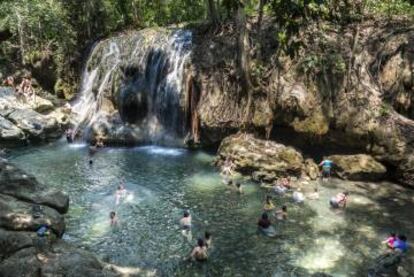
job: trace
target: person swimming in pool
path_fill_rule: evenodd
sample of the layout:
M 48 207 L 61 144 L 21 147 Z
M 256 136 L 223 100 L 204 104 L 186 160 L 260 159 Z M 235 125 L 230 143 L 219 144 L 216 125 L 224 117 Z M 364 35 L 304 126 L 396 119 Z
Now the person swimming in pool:
M 111 211 L 110 214 L 110 224 L 111 226 L 115 226 L 119 223 L 118 222 L 117 218 L 116 213 L 115 211 Z
M 287 220 L 288 215 L 287 210 L 287 206 L 285 205 L 281 207 L 283 208 L 275 212 L 276 218 L 276 219 L 281 220 Z
M 195 260 L 201 262 L 205 261 L 208 259 L 207 248 L 203 240 L 204 239 L 199 238 L 197 241 L 197 244 L 192 251 L 190 257 Z
M 347 204 L 347 201 L 349 196 L 349 192 L 345 191 L 345 192 L 338 193 L 336 196 L 331 198 L 329 203 L 330 203 L 331 208 L 336 209 L 341 208 L 345 209 Z
M 272 204 L 272 200 L 271 196 L 267 195 L 269 196 L 266 196 L 266 198 L 263 209 L 266 211 L 270 211 L 274 209 L 275 207 L 273 203 Z
M 126 190 L 124 186 L 122 185 L 124 184 L 120 184 L 117 189 L 116 192 L 115 196 L 116 200 L 116 205 L 119 205 L 122 198 L 124 198 L 126 195 Z

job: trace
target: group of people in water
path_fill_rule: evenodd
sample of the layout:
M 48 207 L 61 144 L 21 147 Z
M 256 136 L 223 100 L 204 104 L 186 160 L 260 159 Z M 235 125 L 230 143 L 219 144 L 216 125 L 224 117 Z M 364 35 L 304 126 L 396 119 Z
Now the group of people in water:
M 34 103 L 36 100 L 36 94 L 32 84 L 32 78 L 30 74 L 26 74 L 22 79 L 19 85 L 15 85 L 15 80 L 13 76 L 9 76 L 3 81 L 3 85 L 11 87 L 15 90 L 17 99 L 23 102 L 27 102 L 27 99 L 31 99 Z

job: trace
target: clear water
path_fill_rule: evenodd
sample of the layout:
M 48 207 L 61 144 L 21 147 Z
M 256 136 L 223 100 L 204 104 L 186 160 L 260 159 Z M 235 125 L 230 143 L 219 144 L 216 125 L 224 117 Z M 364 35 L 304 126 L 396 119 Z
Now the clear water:
M 83 145 L 70 145 L 60 142 L 46 146 L 19 150 L 13 153 L 10 159 L 51 187 L 63 190 L 69 194 L 71 202 L 67 220 L 67 229 L 64 239 L 94 252 L 105 261 L 127 267 L 137 267 L 155 271 L 157 276 L 307 276 L 316 272 L 323 272 L 336 276 L 366 276 L 365 272 L 374 259 L 384 251 L 381 241 L 389 230 L 405 232 L 412 238 L 414 234 L 412 215 L 414 208 L 414 193 L 393 184 L 385 183 L 378 184 L 352 183 L 335 180 L 325 183 L 302 184 L 305 188 L 310 190 L 319 185 L 322 199 L 299 205 L 294 204 L 289 197 L 275 197 L 275 204 L 280 207 L 283 203 L 288 206 L 289 218 L 287 222 L 274 222 L 279 235 L 274 239 L 257 234 L 256 223 L 261 212 L 265 191 L 256 185 L 244 182 L 245 193 L 241 195 L 225 187 L 212 164 L 213 156 L 203 152 L 153 146 L 131 148 L 105 149 L 93 156 L 94 164 L 90 167 L 87 147 Z M 213 234 L 213 246 L 209 254 L 209 261 L 203 264 L 185 261 L 194 244 L 197 237 L 202 236 L 206 229 Z M 345 213 L 337 213 L 329 209 L 327 203 L 330 196 L 343 189 L 351 190 L 351 201 Z M 179 232 L 178 222 L 182 213 L 187 208 L 191 210 L 195 227 L 190 241 Z M 129 194 L 120 205 L 115 206 L 115 189 L 123 177 Z M 120 223 L 117 228 L 110 228 L 109 212 L 113 210 L 117 211 Z M 413 256 L 409 253 L 408 260 L 413 262 Z M 414 264 L 408 262 L 409 268 Z

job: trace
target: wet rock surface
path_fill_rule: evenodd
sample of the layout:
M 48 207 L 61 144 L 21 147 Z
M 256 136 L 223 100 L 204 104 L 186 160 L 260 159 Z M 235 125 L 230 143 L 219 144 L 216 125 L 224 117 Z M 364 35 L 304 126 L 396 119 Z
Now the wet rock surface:
M 228 137 L 223 140 L 218 151 L 217 165 L 222 165 L 228 159 L 234 164 L 235 170 L 243 174 L 250 175 L 256 180 L 261 181 L 271 182 L 281 177 L 292 176 L 300 177 L 302 175 L 307 175 L 307 172 L 311 172 L 312 177 L 316 178 L 317 174 L 313 169 L 307 170 L 302 154 L 293 148 L 270 141 L 261 140 L 256 138 L 250 134 L 237 134 Z M 306 164 L 311 168 L 315 168 L 314 162 L 308 160 Z
M 142 276 L 143 272 L 127 271 L 121 267 L 112 266 L 101 262 L 91 253 L 70 245 L 60 239 L 65 230 L 64 213 L 68 210 L 69 198 L 60 191 L 49 192 L 32 176 L 23 172 L 5 160 L 0 160 L 0 276 L 8 277 L 25 276 Z M 41 237 L 35 232 L 44 224 L 48 225 L 51 231 L 49 235 Z
M 55 139 L 61 136 L 63 132 L 62 127 L 65 123 L 62 118 L 53 112 L 54 106 L 52 102 L 46 99 L 36 96 L 35 100 L 24 100 L 17 97 L 14 90 L 12 88 L 4 87 L 0 87 L 0 143 L 7 146 L 12 146 L 25 144 L 30 141 L 44 141 L 50 139 Z
M 371 181 L 380 180 L 384 178 L 387 172 L 386 167 L 377 161 L 372 157 L 368 155 L 362 154 L 356 155 L 333 155 L 326 158 L 334 162 L 334 173 L 341 178 L 351 180 L 369 180 Z

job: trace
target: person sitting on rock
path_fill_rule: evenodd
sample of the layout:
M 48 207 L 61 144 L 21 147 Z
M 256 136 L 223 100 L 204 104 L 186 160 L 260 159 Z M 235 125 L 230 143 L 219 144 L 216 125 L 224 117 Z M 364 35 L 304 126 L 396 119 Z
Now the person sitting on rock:
M 397 240 L 397 236 L 396 233 L 390 232 L 392 233 L 390 233 L 388 238 L 381 243 L 388 245 L 386 246 L 392 249 L 395 241 Z
M 300 203 L 304 202 L 305 198 L 305 197 L 301 191 L 299 187 L 293 194 L 292 197 L 294 202 L 296 203 Z
M 282 209 L 281 209 L 275 212 L 276 219 L 281 220 L 287 220 L 288 215 L 287 211 L 287 207 L 288 206 L 284 205 L 283 204 Z
M 404 235 L 399 235 L 395 241 L 393 243 L 393 248 L 394 250 L 399 251 L 403 253 L 407 252 L 408 248 L 407 237 Z
M 330 178 L 331 176 L 331 171 L 333 164 L 332 160 L 326 159 L 319 164 L 319 167 L 322 167 L 322 177 L 323 179 Z
M 112 226 L 116 226 L 118 222 L 117 218 L 116 213 L 115 211 L 111 211 L 110 214 L 110 225 Z
M 196 245 L 191 253 L 190 257 L 195 260 L 201 262 L 206 261 L 208 258 L 207 252 L 207 248 L 203 240 L 204 239 L 199 238 L 197 241 L 197 247 Z
M 13 87 L 11 88 L 15 89 L 15 83 L 14 78 L 13 76 L 9 76 L 3 81 L 3 85 L 10 87 Z
M 331 198 L 329 203 L 330 203 L 331 208 L 335 209 L 342 208 L 346 208 L 348 198 L 349 194 L 349 192 L 345 191 L 346 192 L 339 193 L 334 197 Z
M 266 196 L 266 198 L 263 209 L 266 211 L 270 211 L 274 209 L 275 207 L 271 200 L 272 200 L 271 196 L 267 195 L 269 196 Z
M 23 77 L 22 81 L 19 86 L 18 89 L 22 94 L 26 96 L 26 98 L 31 98 L 33 102 L 34 100 L 35 102 L 35 93 L 32 84 L 32 79 L 30 75 L 26 75 L 28 76 Z

